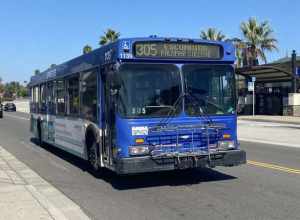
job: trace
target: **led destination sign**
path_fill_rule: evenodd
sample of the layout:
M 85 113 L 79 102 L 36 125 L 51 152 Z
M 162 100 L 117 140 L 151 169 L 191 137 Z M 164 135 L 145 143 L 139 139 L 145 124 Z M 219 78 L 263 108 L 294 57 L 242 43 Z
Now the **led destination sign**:
M 203 59 L 218 59 L 222 58 L 221 53 L 221 47 L 217 45 L 204 44 L 196 43 L 188 43 L 166 42 L 135 42 L 134 53 L 135 57 L 140 58 L 179 58 L 184 59 L 182 58 Z

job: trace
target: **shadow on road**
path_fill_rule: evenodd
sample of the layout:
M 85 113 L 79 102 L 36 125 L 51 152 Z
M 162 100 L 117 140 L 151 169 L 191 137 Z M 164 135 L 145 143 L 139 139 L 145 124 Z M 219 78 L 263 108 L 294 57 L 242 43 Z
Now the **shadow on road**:
M 79 158 L 60 149 L 47 144 L 44 144 L 40 147 L 52 153 L 58 157 L 68 162 L 84 171 L 89 173 L 96 178 L 101 179 L 111 184 L 115 189 L 120 190 L 127 190 L 134 189 L 151 187 L 168 186 L 173 186 L 188 185 L 199 184 L 203 182 L 211 182 L 229 180 L 236 179 L 237 177 L 225 174 L 215 170 L 206 168 L 186 170 L 181 170 L 169 171 L 150 173 L 130 175 L 124 176 L 120 176 L 111 171 L 106 169 L 96 172 L 91 169 L 87 162 L 80 158 Z M 31 142 L 38 145 L 37 139 L 33 138 L 32 137 Z

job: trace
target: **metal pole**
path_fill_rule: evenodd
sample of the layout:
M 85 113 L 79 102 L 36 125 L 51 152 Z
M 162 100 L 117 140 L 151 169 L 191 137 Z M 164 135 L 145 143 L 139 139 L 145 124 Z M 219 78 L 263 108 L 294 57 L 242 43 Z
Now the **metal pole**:
M 255 116 L 255 81 L 251 82 L 253 83 L 253 116 Z
M 293 50 L 292 55 L 292 71 L 293 75 L 292 77 L 293 93 L 297 93 L 297 80 L 296 65 L 296 56 L 297 58 L 296 52 L 297 51 Z

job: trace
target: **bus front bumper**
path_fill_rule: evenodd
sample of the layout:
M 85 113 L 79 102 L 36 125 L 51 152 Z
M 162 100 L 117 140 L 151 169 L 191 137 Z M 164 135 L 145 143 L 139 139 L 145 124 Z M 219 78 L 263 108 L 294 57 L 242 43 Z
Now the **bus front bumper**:
M 207 168 L 212 168 L 216 166 L 223 166 L 227 167 L 232 166 L 237 166 L 246 163 L 246 152 L 242 150 L 233 150 L 231 151 L 218 152 L 210 154 L 210 156 L 206 155 L 190 155 L 174 157 L 175 156 L 165 156 L 153 158 L 149 156 L 139 157 L 125 158 L 117 160 L 116 169 L 117 174 L 129 174 L 150 172 L 165 171 L 179 169 L 202 168 L 209 167 Z

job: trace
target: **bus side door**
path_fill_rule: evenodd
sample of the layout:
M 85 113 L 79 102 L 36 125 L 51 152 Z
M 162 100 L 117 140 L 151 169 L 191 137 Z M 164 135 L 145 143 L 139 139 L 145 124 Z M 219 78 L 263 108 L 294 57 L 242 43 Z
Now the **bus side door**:
M 114 145 L 116 136 L 115 133 L 115 115 L 114 102 L 114 98 L 112 94 L 112 82 L 114 74 L 113 69 L 113 65 L 107 65 L 102 69 L 102 73 L 104 96 L 104 131 L 104 142 L 103 140 L 104 145 L 102 149 L 102 153 L 105 159 L 106 157 L 110 165 L 112 164 L 112 149 Z

